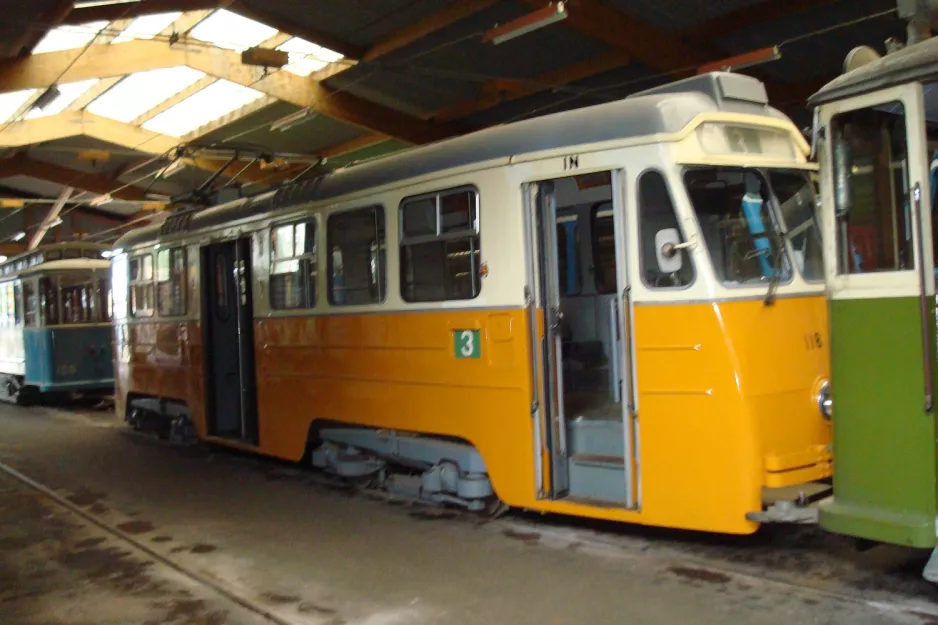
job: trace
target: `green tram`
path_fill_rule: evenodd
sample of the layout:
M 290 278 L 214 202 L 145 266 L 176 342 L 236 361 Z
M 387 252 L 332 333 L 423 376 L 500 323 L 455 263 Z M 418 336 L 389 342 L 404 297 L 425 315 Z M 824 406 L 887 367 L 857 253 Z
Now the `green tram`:
M 909 42 L 882 57 L 867 47 L 852 51 L 845 64 L 845 72 L 808 99 L 815 115 L 814 146 L 820 166 L 820 218 L 824 241 L 825 277 L 829 300 L 832 412 L 835 467 L 833 497 L 820 504 L 820 524 L 829 531 L 868 540 L 933 550 L 938 544 L 938 485 L 936 323 L 935 298 L 938 233 L 934 230 L 938 166 L 938 38 L 930 38 L 930 23 L 937 0 L 899 0 L 900 15 L 910 19 Z M 935 549 L 923 575 L 938 582 L 938 553 Z

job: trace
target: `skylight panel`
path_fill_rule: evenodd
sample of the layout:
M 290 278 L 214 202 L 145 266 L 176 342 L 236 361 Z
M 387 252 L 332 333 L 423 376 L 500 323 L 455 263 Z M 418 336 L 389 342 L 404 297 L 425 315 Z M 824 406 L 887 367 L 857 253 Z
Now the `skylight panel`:
M 112 43 L 122 43 L 134 40 L 143 39 L 151 39 L 167 28 L 180 17 L 182 13 L 177 11 L 144 16 L 138 18 L 132 21 Z
M 331 63 L 341 59 L 343 55 L 300 38 L 294 37 L 276 48 L 289 54 L 289 64 L 284 69 L 300 76 L 307 76 Z
M 277 34 L 276 29 L 226 10 L 219 10 L 198 24 L 190 33 L 192 37 L 212 44 L 216 46 L 240 52 L 251 47 L 255 46 Z
M 13 120 L 11 119 L 18 109 L 28 101 L 35 95 L 37 90 L 33 89 L 0 94 L 0 123 L 5 123 Z
M 185 135 L 264 96 L 262 92 L 224 80 L 219 80 L 160 114 L 143 124 L 144 128 L 155 132 L 178 137 Z
M 83 24 L 62 26 L 51 30 L 40 41 L 33 50 L 34 54 L 69 50 L 83 47 L 93 40 L 101 30 L 107 26 L 109 22 L 105 21 L 97 21 Z
M 129 122 L 185 89 L 205 76 L 203 72 L 183 66 L 139 72 L 128 76 L 88 105 L 87 110 L 92 113 L 100 115 L 123 122 Z
M 58 85 L 60 95 L 43 109 L 34 108 L 27 113 L 26 119 L 32 119 L 57 114 L 62 112 L 89 89 L 97 83 L 99 79 L 91 79 L 89 80 Z

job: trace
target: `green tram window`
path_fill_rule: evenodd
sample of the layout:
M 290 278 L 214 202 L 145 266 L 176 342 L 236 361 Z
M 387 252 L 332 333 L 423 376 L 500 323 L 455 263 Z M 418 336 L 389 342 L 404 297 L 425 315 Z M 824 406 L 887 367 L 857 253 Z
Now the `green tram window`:
M 836 235 L 838 274 L 852 274 L 913 269 L 913 254 L 909 196 L 907 142 L 904 108 L 901 103 L 896 102 L 880 107 L 846 112 L 833 117 L 831 124 L 835 180 L 842 181 L 842 189 L 837 198 L 837 222 Z

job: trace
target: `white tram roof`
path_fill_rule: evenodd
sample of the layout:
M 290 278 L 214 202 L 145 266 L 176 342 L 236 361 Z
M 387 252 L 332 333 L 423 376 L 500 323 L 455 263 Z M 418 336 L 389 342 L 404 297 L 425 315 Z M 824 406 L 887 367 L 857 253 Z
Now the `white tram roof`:
M 171 216 L 161 224 L 137 229 L 126 234 L 115 243 L 115 248 L 126 248 L 156 241 L 162 236 L 201 230 L 311 202 L 332 199 L 360 191 L 446 170 L 524 154 L 611 141 L 678 133 L 702 113 L 727 112 L 787 119 L 782 113 L 770 106 L 764 84 L 749 76 L 724 72 L 714 72 L 689 78 L 635 94 L 622 100 L 562 112 L 486 129 L 344 168 L 305 182 L 287 186 L 276 191 L 197 211 L 190 210 Z
M 95 269 L 108 266 L 109 262 L 104 257 L 104 253 L 112 249 L 109 245 L 86 242 L 66 242 L 44 245 L 12 257 L 0 263 L 0 277 L 19 275 L 43 271 L 87 269 Z
M 938 37 L 934 37 L 889 54 L 840 76 L 828 83 L 808 99 L 808 106 L 812 108 L 833 101 L 864 94 L 886 88 L 912 82 L 926 82 L 938 79 Z

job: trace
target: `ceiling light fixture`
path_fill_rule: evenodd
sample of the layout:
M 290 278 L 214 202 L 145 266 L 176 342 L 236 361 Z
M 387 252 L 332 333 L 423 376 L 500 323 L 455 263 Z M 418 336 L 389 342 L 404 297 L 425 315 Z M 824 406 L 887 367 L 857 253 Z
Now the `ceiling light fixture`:
M 75 0 L 73 6 L 77 9 L 113 5 L 139 3 L 142 0 Z
M 53 228 L 58 226 L 62 224 L 63 222 L 62 218 L 57 218 L 49 224 L 48 228 Z
M 89 206 L 94 207 L 100 206 L 109 203 L 113 201 L 113 197 L 109 194 L 100 195 L 96 197 L 90 201 Z
M 36 109 L 43 110 L 54 102 L 62 94 L 56 85 L 52 85 L 45 90 L 33 103 L 30 107 L 31 110 Z
M 22 240 L 25 239 L 26 235 L 25 231 L 20 231 L 11 236 L 10 240 L 14 242 L 17 242 Z
M 294 127 L 311 120 L 317 116 L 310 108 L 306 108 L 274 121 L 270 126 L 270 131 L 286 131 Z
M 482 40 L 497 45 L 539 29 L 567 18 L 568 14 L 564 2 L 551 2 L 545 7 L 487 31 L 483 36 Z

